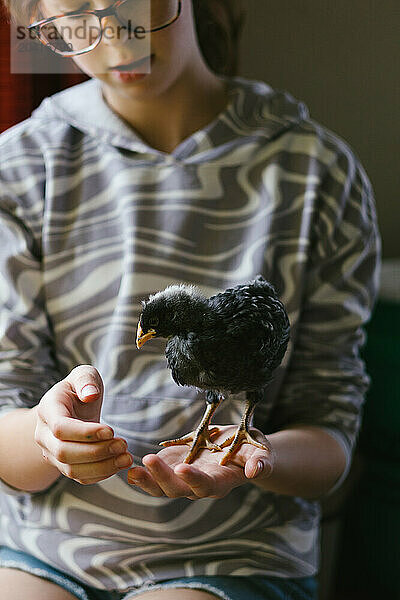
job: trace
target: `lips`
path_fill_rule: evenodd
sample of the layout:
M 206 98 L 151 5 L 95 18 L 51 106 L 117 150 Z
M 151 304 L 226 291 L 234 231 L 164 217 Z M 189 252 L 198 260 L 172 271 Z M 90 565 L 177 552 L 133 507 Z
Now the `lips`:
M 152 59 L 154 55 L 150 55 L 138 60 L 128 63 L 122 64 L 115 66 L 109 68 L 110 71 L 129 72 L 131 72 L 143 66 L 147 63 Z

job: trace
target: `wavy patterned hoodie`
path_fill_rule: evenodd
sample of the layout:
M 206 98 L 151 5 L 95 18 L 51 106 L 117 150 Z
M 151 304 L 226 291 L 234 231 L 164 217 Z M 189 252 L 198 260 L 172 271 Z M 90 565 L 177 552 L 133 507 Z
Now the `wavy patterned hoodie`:
M 142 299 L 174 282 L 193 283 L 209 296 L 261 273 L 274 284 L 289 313 L 292 330 L 288 351 L 255 414 L 254 423 L 267 434 L 299 423 L 321 426 L 339 441 L 347 456 L 347 468 L 333 489 L 346 477 L 358 431 L 364 395 L 370 381 L 358 353 L 364 339 L 363 326 L 368 319 L 378 290 L 380 245 L 372 187 L 357 157 L 343 140 L 311 119 L 307 107 L 286 92 L 243 78 L 226 78 L 230 103 L 212 122 L 183 141 L 169 154 L 152 148 L 105 104 L 98 80 L 87 81 L 44 100 L 31 117 L 1 135 L 0 202 L 1 267 L 0 356 L 0 411 L 36 405 L 46 390 L 78 364 L 96 365 L 106 383 L 102 419 L 124 438 L 136 459 L 157 450 L 159 440 L 176 437 L 194 428 L 204 409 L 204 397 L 190 388 L 176 386 L 165 364 L 164 341 L 154 341 L 138 352 L 135 346 L 135 329 Z M 225 499 L 203 499 L 196 501 L 150 497 L 126 482 L 126 471 L 87 487 L 62 476 L 44 493 L 24 493 L 2 483 L 0 543 L 32 554 L 91 586 L 122 591 L 149 581 L 194 574 L 260 574 L 290 577 L 313 575 L 318 570 L 320 502 L 267 492 L 250 483 L 233 490 Z M 214 418 L 215 423 L 238 423 L 242 407 L 240 394 L 223 403 Z

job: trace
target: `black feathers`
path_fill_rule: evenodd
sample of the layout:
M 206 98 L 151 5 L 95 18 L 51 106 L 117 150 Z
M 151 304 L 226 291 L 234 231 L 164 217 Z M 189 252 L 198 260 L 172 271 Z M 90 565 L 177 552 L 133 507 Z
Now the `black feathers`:
M 205 448 L 212 452 L 220 451 L 229 444 L 229 449 L 220 461 L 220 465 L 226 465 L 244 443 L 248 443 L 270 453 L 269 443 L 263 444 L 253 438 L 249 431 L 251 416 L 255 406 L 263 397 L 263 390 L 271 380 L 273 372 L 280 363 L 285 353 L 289 338 L 289 321 L 284 307 L 278 298 L 274 289 L 262 276 L 258 276 L 254 281 L 228 289 L 207 299 L 193 286 L 171 286 L 152 296 L 144 304 L 137 331 L 137 347 L 141 348 L 146 341 L 157 336 L 167 337 L 166 352 L 167 365 L 175 382 L 179 385 L 193 386 L 206 390 L 206 410 L 196 430 L 180 438 L 160 442 L 164 446 L 170 446 L 192 444 L 184 462 L 191 463 L 201 449 Z M 213 414 L 227 392 L 236 393 L 246 391 L 246 406 L 239 426 L 235 434 L 218 446 L 210 438 L 209 424 Z
M 253 391 L 265 387 L 270 381 L 273 372 L 283 359 L 289 339 L 289 321 L 284 307 L 278 298 L 273 286 L 259 275 L 254 281 L 228 289 L 207 299 L 193 286 L 172 286 L 152 296 L 145 302 L 140 321 L 141 331 L 145 335 L 150 328 L 154 330 L 154 336 L 167 337 L 166 354 L 167 364 L 176 383 L 221 392 Z

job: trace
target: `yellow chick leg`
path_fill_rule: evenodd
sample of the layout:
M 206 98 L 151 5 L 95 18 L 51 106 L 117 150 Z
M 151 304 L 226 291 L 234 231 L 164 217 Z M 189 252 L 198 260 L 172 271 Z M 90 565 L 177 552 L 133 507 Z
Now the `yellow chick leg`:
M 271 452 L 271 447 L 261 443 L 254 439 L 248 431 L 250 419 L 255 407 L 255 402 L 251 397 L 246 400 L 246 406 L 241 419 L 241 422 L 235 434 L 226 439 L 220 446 L 222 448 L 229 446 L 228 450 L 221 459 L 219 464 L 223 466 L 227 464 L 234 456 L 243 444 L 248 443 L 266 451 Z
M 207 404 L 206 410 L 198 427 L 193 431 L 179 438 L 160 442 L 160 445 L 166 447 L 176 445 L 191 445 L 190 450 L 183 462 L 188 464 L 192 462 L 198 453 L 200 449 L 205 448 L 213 452 L 221 451 L 221 447 L 218 445 L 211 442 L 210 435 L 220 430 L 218 427 L 212 427 L 209 431 L 208 427 L 211 419 L 214 413 L 223 399 L 223 396 L 216 396 L 216 400 L 208 403 Z

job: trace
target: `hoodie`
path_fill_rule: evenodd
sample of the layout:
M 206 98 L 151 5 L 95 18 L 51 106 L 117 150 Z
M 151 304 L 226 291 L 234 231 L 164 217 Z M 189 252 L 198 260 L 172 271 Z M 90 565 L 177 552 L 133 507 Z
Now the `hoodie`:
M 178 437 L 195 428 L 204 409 L 204 396 L 191 388 L 176 386 L 164 361 L 165 341 L 155 340 L 138 352 L 135 345 L 135 329 L 143 298 L 173 283 L 195 284 L 208 296 L 253 278 L 258 272 L 273 283 L 290 316 L 291 337 L 285 357 L 254 414 L 254 422 L 266 435 L 292 425 L 307 424 L 321 427 L 338 441 L 346 457 L 346 469 L 329 493 L 338 488 L 347 475 L 360 424 L 361 410 L 369 379 L 359 352 L 378 288 L 380 245 L 372 186 L 358 158 L 346 142 L 310 118 L 308 107 L 289 94 L 258 81 L 224 77 L 230 97 L 226 108 L 210 123 L 184 140 L 169 154 L 153 148 L 105 103 L 99 81 L 91 80 L 46 98 L 29 118 L 0 135 L 0 276 L 2 281 L 0 331 L 0 415 L 19 407 L 34 407 L 46 391 L 78 364 L 93 364 L 104 378 L 105 390 L 101 419 L 125 440 L 138 465 L 145 454 L 158 451 L 160 440 Z M 123 591 L 168 578 L 201 574 L 295 577 L 314 575 L 318 571 L 320 501 L 263 491 L 251 482 L 235 489 L 223 499 L 207 498 L 196 501 L 150 497 L 127 483 L 125 470 L 100 483 L 84 486 L 62 475 L 47 491 L 26 493 L 2 482 L 0 543 L 30 553 L 88 585 L 103 589 Z M 239 423 L 244 398 L 239 393 L 221 404 L 213 421 L 220 424 Z

